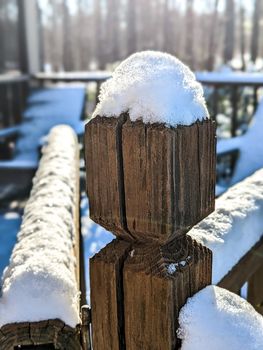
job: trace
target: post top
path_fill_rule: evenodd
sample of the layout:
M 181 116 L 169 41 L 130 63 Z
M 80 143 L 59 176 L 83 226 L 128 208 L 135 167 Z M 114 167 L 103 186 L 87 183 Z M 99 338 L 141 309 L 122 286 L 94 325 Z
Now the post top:
M 112 78 L 102 84 L 101 90 L 99 98 L 100 101 L 95 110 L 93 116 L 117 117 L 128 111 L 131 121 L 141 120 L 145 123 L 163 123 L 169 126 L 186 125 L 190 125 L 198 120 L 200 121 L 209 118 L 203 94 L 202 86 L 197 82 L 194 75 L 188 67 L 175 57 L 166 53 L 151 51 L 143 51 L 132 55 L 120 64 L 113 73 Z

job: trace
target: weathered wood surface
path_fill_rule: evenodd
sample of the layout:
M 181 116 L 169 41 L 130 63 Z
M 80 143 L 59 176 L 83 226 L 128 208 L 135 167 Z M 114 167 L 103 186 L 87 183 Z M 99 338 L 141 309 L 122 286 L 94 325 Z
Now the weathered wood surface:
M 142 349 L 147 350 L 171 350 L 180 348 L 180 341 L 177 339 L 176 332 L 179 326 L 178 321 L 179 311 L 189 297 L 207 285 L 211 283 L 211 269 L 212 255 L 210 251 L 190 239 L 190 237 L 184 237 L 173 240 L 172 244 L 162 247 L 155 245 L 134 246 L 128 258 L 125 262 L 123 275 L 124 281 L 125 338 L 126 344 L 126 350 Z
M 182 126 L 175 128 L 168 128 L 161 124 L 145 124 L 141 121 L 131 122 L 126 114 L 119 118 L 105 118 L 97 117 L 90 121 L 86 126 L 85 146 L 87 174 L 87 191 L 90 202 L 90 214 L 92 219 L 99 224 L 122 238 L 144 241 L 154 240 L 165 242 L 188 231 L 192 226 L 212 212 L 214 208 L 215 162 L 215 127 L 213 122 L 209 120 L 188 126 Z
M 80 328 L 74 329 L 64 324 L 61 320 L 57 319 L 53 320 L 29 323 L 21 323 L 6 325 L 1 328 L 0 333 L 0 350 L 12 350 L 16 347 L 21 346 L 36 346 L 48 344 L 50 349 L 58 349 L 62 350 L 67 349 L 78 350 L 82 349 L 80 342 Z
M 215 124 L 210 120 L 183 127 L 169 128 L 161 124 L 146 125 L 140 121 L 131 122 L 127 114 L 117 118 L 106 118 L 96 117 L 87 124 L 85 138 L 85 155 L 87 171 L 87 191 L 90 202 L 90 213 L 93 220 L 115 234 L 118 238 L 104 248 L 91 259 L 90 268 L 93 346 L 94 350 L 170 350 L 179 349 L 180 345 L 176 334 L 179 312 L 189 296 L 211 283 L 211 273 L 212 259 L 211 252 L 186 236 L 186 232 L 194 225 L 214 210 L 215 187 Z
M 215 172 L 213 160 L 215 151 L 214 126 L 211 121 L 197 123 L 186 127 L 168 128 L 163 125 L 146 125 L 141 122 L 131 122 L 127 120 L 123 127 L 122 137 L 123 147 L 123 157 L 125 204 L 127 227 L 132 236 L 141 241 L 153 239 L 163 242 L 170 240 L 177 236 L 187 232 L 190 228 L 214 210 L 213 191 L 215 180 Z
M 235 293 L 239 294 L 240 289 L 246 282 L 250 280 L 250 279 L 263 264 L 263 236 L 260 241 L 257 243 L 255 245 L 233 268 L 217 285 L 221 287 L 229 290 Z
M 87 305 L 83 305 L 81 309 L 81 317 L 82 321 L 81 328 L 81 337 L 83 350 L 91 350 L 91 339 L 90 335 L 91 315 L 91 310 L 89 306 Z
M 211 252 L 187 236 L 177 239 L 165 246 L 161 246 L 155 243 L 151 244 L 133 244 L 117 239 L 106 246 L 90 260 L 91 284 L 92 325 L 93 333 L 93 348 L 103 350 L 109 349 L 116 350 L 131 350 L 140 349 L 151 350 L 176 349 L 181 345 L 176 336 L 176 331 L 178 327 L 178 317 L 180 308 L 185 304 L 187 298 L 207 285 L 211 283 L 211 268 L 212 256 Z
M 130 244 L 127 242 L 118 240 L 114 240 L 93 257 L 90 261 L 91 302 L 92 318 L 92 330 L 93 348 L 100 350 L 124 350 L 124 319 L 123 298 L 122 275 L 122 271 L 125 258 L 126 258 L 130 248 Z
M 86 125 L 85 150 L 86 168 L 90 170 L 87 171 L 87 191 L 89 199 L 90 209 L 90 216 L 92 220 L 104 227 L 108 230 L 118 234 L 121 237 L 125 238 L 130 236 L 125 230 L 126 226 L 125 205 L 123 194 L 123 181 L 121 151 L 119 151 L 121 144 L 121 140 L 122 124 L 126 121 L 124 116 L 120 118 L 95 118 Z

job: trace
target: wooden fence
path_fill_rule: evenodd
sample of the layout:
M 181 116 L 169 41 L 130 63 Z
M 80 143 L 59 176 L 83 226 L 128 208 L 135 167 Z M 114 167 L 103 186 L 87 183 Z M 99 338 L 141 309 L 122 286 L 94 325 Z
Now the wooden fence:
M 181 345 L 176 335 L 179 310 L 185 303 L 187 298 L 211 283 L 211 270 L 212 256 L 211 251 L 195 242 L 186 234 L 190 228 L 214 210 L 215 194 L 215 124 L 210 120 L 176 128 L 168 128 L 163 125 L 146 125 L 139 121 L 131 122 L 128 115 L 123 115 L 118 118 L 107 118 L 97 117 L 87 124 L 85 139 L 87 178 L 87 191 L 90 203 L 90 215 L 93 220 L 115 234 L 117 238 L 92 258 L 90 264 L 93 350 L 177 349 Z
M 240 122 L 238 116 L 238 112 L 240 108 L 241 97 L 240 93 L 242 89 L 246 88 L 250 88 L 252 91 L 252 99 L 253 111 L 250 116 L 250 120 L 252 119 L 258 105 L 259 95 L 259 89 L 263 87 L 263 75 L 255 73 L 237 73 L 233 72 L 231 73 L 221 74 L 217 72 L 197 72 L 196 75 L 197 80 L 204 86 L 209 87 L 213 89 L 211 106 L 210 110 L 210 114 L 215 121 L 217 116 L 220 112 L 219 107 L 220 94 L 220 90 L 224 89 L 224 98 L 228 98 L 230 102 L 231 110 L 230 120 L 231 122 L 231 136 L 233 137 L 237 135 L 237 131 L 239 127 Z

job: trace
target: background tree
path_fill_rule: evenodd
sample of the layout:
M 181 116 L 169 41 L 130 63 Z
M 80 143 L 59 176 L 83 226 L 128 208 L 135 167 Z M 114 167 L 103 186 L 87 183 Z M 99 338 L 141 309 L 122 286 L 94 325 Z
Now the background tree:
M 247 1 L 243 0 L 205 0 L 199 1 L 187 0 L 89 0 L 38 0 L 42 11 L 42 24 L 45 54 L 45 61 L 55 70 L 63 69 L 63 61 L 66 69 L 82 70 L 110 68 L 114 63 L 137 51 L 150 49 L 167 51 L 189 64 L 192 69 L 203 70 L 201 69 L 211 70 L 216 69 L 223 63 L 231 65 L 235 64 L 235 68 L 244 69 L 249 55 L 255 63 L 256 57 L 263 57 L 263 41 L 259 39 L 263 34 L 263 28 L 261 24 L 263 0 L 255 0 L 252 13 Z M 1 0 L 9 5 L 11 1 Z M 9 47 L 9 43 L 5 44 Z
M 127 35 L 126 33 L 127 39 L 127 55 L 129 55 L 135 52 L 136 52 L 137 46 L 137 30 L 136 32 L 137 23 L 136 16 L 137 0 L 127 0 L 126 14 L 127 28 Z
M 224 63 L 226 63 L 232 60 L 234 54 L 235 40 L 235 4 L 234 0 L 228 0 L 226 1 L 225 12 L 225 36 L 224 57 Z
M 245 52 L 245 10 L 242 2 L 241 0 L 240 7 L 240 53 L 241 57 L 242 65 L 241 69 L 244 70 L 246 69 Z
M 211 71 L 212 70 L 214 69 L 215 58 L 216 54 L 216 42 L 217 26 L 218 14 L 218 10 L 219 0 L 215 0 L 214 3 L 214 7 L 213 14 L 214 15 L 210 16 L 210 29 L 209 46 L 209 50 L 207 64 L 207 69 Z
M 186 63 L 194 69 L 195 68 L 194 47 L 195 42 L 194 37 L 194 28 L 195 26 L 193 5 L 194 7 L 194 0 L 186 0 L 186 17 L 185 24 L 186 28 L 185 31 L 186 35 L 185 40 L 185 57 Z
M 258 56 L 259 42 L 259 32 L 260 34 L 259 28 L 259 24 L 261 16 L 262 2 L 262 0 L 255 0 L 254 3 L 253 21 L 253 25 L 251 41 L 251 58 L 252 62 L 255 62 Z
M 72 39 L 71 30 L 71 17 L 69 11 L 69 5 L 67 0 L 63 0 L 62 5 L 62 13 L 63 33 L 63 67 L 65 71 L 70 71 L 74 69 L 73 63 L 72 42 L 71 37 Z

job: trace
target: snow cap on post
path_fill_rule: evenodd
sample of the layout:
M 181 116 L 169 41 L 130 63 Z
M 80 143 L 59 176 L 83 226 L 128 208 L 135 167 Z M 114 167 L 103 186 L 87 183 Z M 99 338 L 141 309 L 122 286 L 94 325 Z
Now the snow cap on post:
M 168 126 L 174 127 L 178 125 L 190 125 L 198 120 L 200 121 L 209 118 L 201 84 L 197 82 L 195 76 L 191 70 L 179 60 L 172 55 L 160 52 L 152 51 L 144 51 L 132 55 L 118 66 L 114 72 L 111 79 L 102 84 L 99 100 L 100 101 L 95 110 L 93 116 L 117 117 L 124 113 L 128 112 L 131 121 L 141 120 L 145 123 L 162 123 Z
M 92 119 L 86 126 L 86 139 L 87 190 L 90 201 L 90 213 L 93 220 L 122 238 L 143 241 L 155 240 L 163 243 L 185 233 L 194 225 L 214 210 L 215 160 L 215 133 L 214 124 L 209 118 L 204 99 L 201 85 L 196 81 L 193 73 L 186 66 L 173 56 L 158 52 L 145 51 L 133 55 L 122 63 L 113 74 L 113 77 L 102 85 L 100 100 Z

